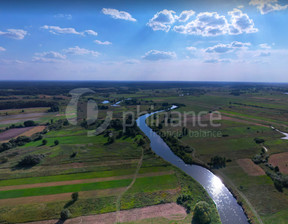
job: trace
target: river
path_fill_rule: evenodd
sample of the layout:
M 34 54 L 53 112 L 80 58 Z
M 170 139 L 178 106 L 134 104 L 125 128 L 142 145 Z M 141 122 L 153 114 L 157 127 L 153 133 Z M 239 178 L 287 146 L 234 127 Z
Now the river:
M 217 176 L 207 169 L 203 167 L 196 165 L 188 165 L 183 162 L 180 158 L 175 155 L 161 137 L 154 132 L 145 122 L 148 117 L 156 113 L 162 112 L 163 111 L 158 111 L 152 113 L 141 116 L 137 119 L 137 125 L 151 141 L 151 147 L 154 152 L 168 162 L 179 168 L 187 174 L 193 178 L 203 186 L 215 203 L 219 213 L 221 220 L 223 224 L 247 224 L 249 223 L 245 214 L 241 206 L 237 202 L 231 193 Z M 170 109 L 174 109 L 177 107 L 174 106 Z

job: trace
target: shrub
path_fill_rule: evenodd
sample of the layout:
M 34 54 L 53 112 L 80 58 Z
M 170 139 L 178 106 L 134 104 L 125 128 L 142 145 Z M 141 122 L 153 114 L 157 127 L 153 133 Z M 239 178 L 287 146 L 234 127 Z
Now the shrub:
M 77 201 L 79 196 L 78 192 L 73 192 L 75 193 L 72 193 L 71 197 L 73 201 Z
M 47 144 L 47 140 L 45 139 L 42 140 L 42 145 L 46 145 Z
M 260 144 L 265 142 L 265 140 L 264 139 L 254 138 L 255 143 Z
M 22 160 L 18 162 L 18 167 L 31 167 L 36 165 L 40 163 L 41 161 L 45 156 L 42 154 L 38 154 L 40 155 L 29 155 L 25 156 Z
M 77 152 L 73 152 L 70 156 L 70 158 L 75 158 L 77 156 Z
M 63 209 L 60 214 L 60 219 L 62 220 L 66 220 L 70 218 L 71 218 L 72 215 L 70 211 L 68 210 L 70 209 Z
M 56 139 L 54 142 L 55 145 L 58 145 L 59 143 L 58 139 L 57 141 Z
M 211 222 L 211 213 L 209 204 L 203 201 L 196 203 L 194 210 L 194 214 L 193 219 L 194 219 L 200 224 L 207 224 Z
M 35 126 L 36 124 L 33 120 L 29 120 L 24 122 L 24 126 L 27 127 Z

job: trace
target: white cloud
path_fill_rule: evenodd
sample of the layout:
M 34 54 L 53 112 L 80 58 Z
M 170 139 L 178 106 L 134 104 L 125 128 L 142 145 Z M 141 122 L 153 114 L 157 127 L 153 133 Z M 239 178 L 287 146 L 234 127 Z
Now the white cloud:
M 146 60 L 154 61 L 161 60 L 173 59 L 176 58 L 176 53 L 174 52 L 168 52 L 155 50 L 151 50 L 147 52 L 142 58 Z
M 136 22 L 137 21 L 136 19 L 132 17 L 130 13 L 124 11 L 120 11 L 116 9 L 107 8 L 103 8 L 102 11 L 105 15 L 109 15 L 113 18 L 116 19 L 120 19 L 130 21 Z
M 66 54 L 75 55 L 86 55 L 99 56 L 100 54 L 100 53 L 96 51 L 90 50 L 83 48 L 78 47 L 80 46 L 76 46 L 71 48 L 69 48 L 62 51 L 66 53 Z
M 86 30 L 83 32 L 93 36 L 97 36 L 98 34 L 98 33 L 92 30 Z
M 3 51 L 1 52 L 6 51 L 6 49 L 0 46 L 0 52 Z
M 259 10 L 261 14 L 266 14 L 270 12 L 275 11 L 284 10 L 288 8 L 288 4 L 284 5 L 280 5 L 278 4 L 278 0 L 252 0 L 248 3 L 251 5 L 256 6 L 258 10 Z
M 251 45 L 250 43 L 244 43 L 236 41 L 233 42 L 229 44 L 218 44 L 214 46 L 210 47 L 209 47 L 206 49 L 205 50 L 206 53 L 226 53 L 234 51 L 234 50 L 244 48 Z
M 64 18 L 70 20 L 72 19 L 72 15 L 70 14 L 60 14 L 62 13 L 54 15 L 54 18 Z
M 244 13 L 239 9 L 235 9 L 232 11 L 228 12 L 228 13 L 231 17 L 231 23 L 229 26 L 229 34 L 234 35 L 236 35 L 244 33 L 253 33 L 258 32 L 258 29 L 254 27 L 254 23 L 252 19 L 250 19 L 248 15 Z
M 266 43 L 262 44 L 259 44 L 260 48 L 265 49 L 271 49 L 271 46 L 270 46 Z
M 181 16 L 177 16 L 177 20 L 180 22 L 187 22 L 195 13 L 195 11 L 191 10 L 184 10 L 186 11 L 182 11 L 180 15 Z
M 148 23 L 146 24 L 150 27 L 155 31 L 160 30 L 168 32 L 170 30 L 171 26 L 175 21 L 177 17 L 177 16 L 173 15 L 176 13 L 174 11 L 165 9 L 161 11 L 156 13 L 153 17 L 154 18 L 150 19 Z
M 112 43 L 108 41 L 106 41 L 94 40 L 95 43 L 101 45 L 111 45 Z
M 71 34 L 82 35 L 82 33 L 78 32 L 73 28 L 62 28 L 58 26 L 51 26 L 45 25 L 40 28 L 48 30 L 50 30 L 48 31 L 54 34 Z
M 25 39 L 23 38 L 27 35 L 27 31 L 20 29 L 7 29 L 7 31 L 6 32 L 0 31 L 0 36 L 2 36 L 13 39 L 20 40 Z
M 226 33 L 227 33 L 228 22 L 225 16 L 220 16 L 218 13 L 214 12 L 202 12 L 204 13 L 199 13 L 196 17 L 196 19 L 192 21 L 185 25 L 175 26 L 174 26 L 173 30 L 180 33 L 192 35 L 213 36 L 222 35 Z
M 82 32 L 79 32 L 74 29 L 76 28 L 62 28 L 58 26 L 51 26 L 45 25 L 40 28 L 44 29 L 49 30 L 50 33 L 55 34 L 67 34 L 84 35 L 86 34 L 96 36 L 98 35 L 98 33 L 92 30 L 86 30 Z
M 35 58 L 34 56 L 32 60 L 35 62 L 58 62 L 63 60 L 66 59 L 66 56 L 58 52 L 50 51 L 51 52 L 35 53 Z
M 190 46 L 191 47 L 187 47 L 185 48 L 189 51 L 196 51 L 198 49 L 196 47 Z
M 254 23 L 252 19 L 250 19 L 248 15 L 244 13 L 239 9 L 235 9 L 227 13 L 231 17 L 229 22 L 226 17 L 222 15 L 220 15 L 216 12 L 205 12 L 199 13 L 196 17 L 196 19 L 184 25 L 174 26 L 173 30 L 180 33 L 185 34 L 193 35 L 210 36 L 215 36 L 228 34 L 232 35 L 236 35 L 244 33 L 253 33 L 258 31 L 258 29 L 254 28 Z

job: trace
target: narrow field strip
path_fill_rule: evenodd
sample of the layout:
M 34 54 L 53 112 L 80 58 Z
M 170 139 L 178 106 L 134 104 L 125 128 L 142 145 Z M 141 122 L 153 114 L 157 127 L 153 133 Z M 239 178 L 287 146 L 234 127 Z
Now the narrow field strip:
M 54 202 L 63 201 L 67 201 L 71 200 L 71 193 L 62 193 L 60 194 L 46 195 L 36 196 L 26 197 L 22 198 L 22 197 L 18 198 L 0 199 L 0 206 L 13 206 L 25 204 L 33 204 Z M 89 191 L 79 192 L 79 198 L 82 199 L 92 198 L 97 198 L 111 196 L 117 196 L 127 188 L 123 187 L 125 188 L 116 188 L 100 190 L 93 190 Z
M 12 179 L 6 180 L 1 180 L 0 183 L 0 187 L 9 186 L 20 185 L 33 184 L 40 183 L 55 182 L 85 179 L 98 178 L 99 178 L 128 175 L 133 175 L 135 171 L 135 169 L 122 169 L 120 170 L 91 172 L 79 173 L 62 175 L 48 176 L 35 177 L 27 178 Z M 149 167 L 145 168 L 142 168 L 140 171 L 141 174 L 143 174 L 151 172 L 162 172 L 168 169 L 166 168 L 168 167 Z
M 46 195 L 56 194 L 77 192 L 82 191 L 98 190 L 112 188 L 116 188 L 128 186 L 132 180 L 133 179 L 126 179 L 124 180 L 120 180 L 101 182 L 91 183 L 68 185 L 59 186 L 45 187 L 36 188 L 22 189 L 3 191 L 0 192 L 0 199 L 14 198 L 23 197 L 35 196 Z
M 84 191 L 97 190 L 113 188 L 126 187 L 131 183 L 132 179 L 124 179 L 122 180 L 117 180 L 101 182 L 92 183 L 88 183 L 69 185 L 56 186 L 31 188 L 10 190 L 4 191 L 0 191 L 0 199 L 16 198 L 23 197 L 46 195 L 56 194 L 77 192 Z M 167 175 L 147 177 L 137 178 L 137 179 L 134 185 L 131 189 L 131 192 L 147 192 L 156 191 L 162 189 L 173 189 L 177 187 L 177 177 L 173 174 L 171 175 Z
M 133 178 L 133 175 L 125 175 L 121 176 L 117 176 L 98 178 L 85 179 L 75 180 L 64 181 L 54 182 L 40 183 L 32 184 L 18 185 L 12 186 L 8 186 L 0 187 L 0 191 L 3 191 L 21 189 L 33 188 L 46 187 L 57 186 L 77 184 L 90 183 L 100 182 L 116 180 L 131 179 Z M 143 177 L 158 176 L 164 175 L 171 174 L 174 172 L 172 171 L 164 171 L 160 172 L 156 172 L 152 173 L 140 174 L 138 176 L 139 178 Z
M 187 215 L 185 209 L 175 203 L 168 203 L 159 205 L 149 206 L 142 208 L 131 209 L 131 210 L 120 211 L 120 223 L 127 222 L 131 222 L 145 219 L 161 217 L 165 218 L 169 220 L 175 220 L 175 215 L 177 220 L 184 219 Z M 111 224 L 115 223 L 116 219 L 116 212 L 111 212 L 113 213 L 109 213 L 97 215 L 83 216 L 67 220 L 64 224 L 81 224 L 79 223 L 86 224 Z M 48 220 L 47 221 L 43 221 L 33 222 L 29 224 L 55 224 L 59 220 Z

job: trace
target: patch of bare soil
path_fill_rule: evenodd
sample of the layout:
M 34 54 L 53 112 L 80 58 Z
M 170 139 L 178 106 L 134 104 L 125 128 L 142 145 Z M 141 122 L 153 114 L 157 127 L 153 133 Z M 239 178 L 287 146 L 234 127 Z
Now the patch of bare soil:
M 237 122 L 242 123 L 253 125 L 261 126 L 265 127 L 269 127 L 268 125 L 264 125 L 259 123 L 249 121 L 235 118 L 227 116 L 223 116 L 222 114 L 222 119 L 225 120 L 233 121 Z
M 31 137 L 32 135 L 36 133 L 41 132 L 47 127 L 45 126 L 37 126 L 35 127 L 34 127 L 31 129 L 21 134 L 23 136 Z
M 274 154 L 269 157 L 269 163 L 270 163 L 274 166 L 278 166 L 280 170 L 280 172 L 284 174 L 288 174 L 288 152 L 283 152 L 285 153 Z
M 34 128 L 32 127 L 26 127 L 24 128 L 13 128 L 8 130 L 1 133 L 0 134 L 0 141 L 4 141 L 9 140 L 12 138 L 14 138 L 18 136 L 23 134 L 23 133 L 27 132 L 32 129 Z
M 265 175 L 265 173 L 263 169 L 257 165 L 250 159 L 241 159 L 237 160 L 237 162 L 241 168 L 242 168 L 244 172 L 248 174 L 250 176 L 260 176 Z
M 187 216 L 185 209 L 175 203 L 168 203 L 164 204 L 133 209 L 130 210 L 120 211 L 120 217 L 119 222 L 129 222 L 146 219 L 150 218 L 154 218 L 163 217 L 170 220 L 178 220 L 183 219 Z M 111 224 L 115 223 L 116 219 L 116 211 L 111 213 L 102 214 L 98 215 L 84 216 L 67 220 L 64 224 L 81 224 L 79 223 L 86 224 Z M 58 220 L 49 220 L 47 221 L 33 222 L 33 224 L 56 224 Z

